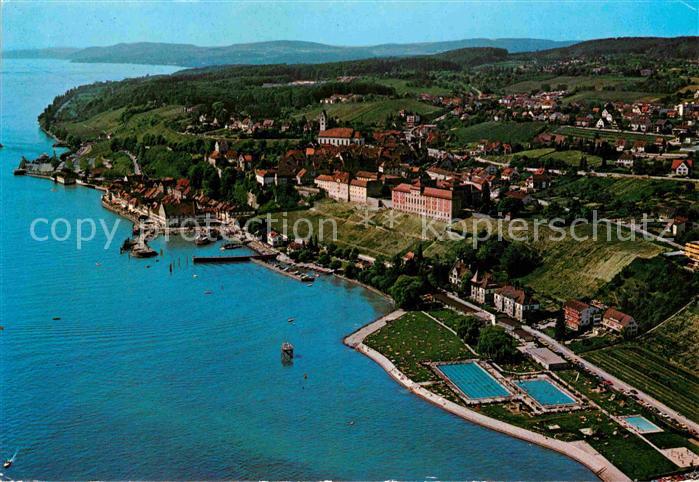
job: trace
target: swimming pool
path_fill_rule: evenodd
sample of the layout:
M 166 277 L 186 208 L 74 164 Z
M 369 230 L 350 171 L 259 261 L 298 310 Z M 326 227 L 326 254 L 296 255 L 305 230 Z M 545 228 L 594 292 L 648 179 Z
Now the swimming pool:
M 536 379 L 516 381 L 516 384 L 529 395 L 539 403 L 544 406 L 565 405 L 575 404 L 576 400 L 560 389 L 546 378 L 536 378 Z
M 664 431 L 662 429 L 644 417 L 639 415 L 635 415 L 633 416 L 621 417 L 623 420 L 633 427 L 640 433 L 651 433 Z
M 474 400 L 498 397 L 505 397 L 510 395 L 510 392 L 502 385 L 489 373 L 477 363 L 473 362 L 466 362 L 462 363 L 447 364 L 436 367 L 469 398 Z

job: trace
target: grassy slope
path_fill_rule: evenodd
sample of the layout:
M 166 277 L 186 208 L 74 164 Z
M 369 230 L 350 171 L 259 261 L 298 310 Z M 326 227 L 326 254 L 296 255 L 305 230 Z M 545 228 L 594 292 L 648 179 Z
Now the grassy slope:
M 506 93 L 527 93 L 533 90 L 540 90 L 544 84 L 548 84 L 552 89 L 556 89 L 560 85 L 566 85 L 568 91 L 583 86 L 589 86 L 594 88 L 600 90 L 606 87 L 642 80 L 642 78 L 636 77 L 604 76 L 552 76 L 547 78 L 543 78 L 539 80 L 532 80 L 515 83 L 505 88 Z
M 497 140 L 508 143 L 528 143 L 535 136 L 545 128 L 545 124 L 540 122 L 528 122 L 524 123 L 508 122 L 500 122 L 490 121 L 471 126 L 458 128 L 451 132 L 459 143 L 467 143 L 476 142 L 484 139 L 493 140 Z
M 558 128 L 555 132 L 564 135 L 574 136 L 581 138 L 594 139 L 596 134 L 599 134 L 599 138 L 613 140 L 622 139 L 626 139 L 630 141 L 641 140 L 649 142 L 654 142 L 657 137 L 669 137 L 652 134 L 645 134 L 637 132 L 612 132 L 594 129 L 589 129 L 570 126 L 563 126 Z
M 368 124 L 383 124 L 387 116 L 392 115 L 397 115 L 400 110 L 406 110 L 417 113 L 421 115 L 427 115 L 436 112 L 440 108 L 409 98 L 403 99 L 389 99 L 354 103 L 334 104 L 315 107 L 297 114 L 295 117 L 299 118 L 303 116 L 307 118 L 314 118 L 318 116 L 322 110 L 326 110 L 330 117 L 337 118 L 343 122 L 354 122 Z
M 639 341 L 647 350 L 686 368 L 695 373 L 699 373 L 699 357 L 697 357 L 696 350 L 699 345 L 699 306 L 694 304 L 668 320 L 652 332 L 642 337 Z
M 549 160 L 556 160 L 565 162 L 568 166 L 578 167 L 582 156 L 587 156 L 588 167 L 599 167 L 602 163 L 602 159 L 598 156 L 588 154 L 578 150 L 562 151 L 557 151 L 553 148 L 540 148 L 516 152 L 512 154 L 488 157 L 499 162 L 508 162 L 514 159 L 518 159 L 526 156 L 528 159 Z
M 651 258 L 662 252 L 661 248 L 649 242 L 639 240 L 633 241 L 620 241 L 613 230 L 610 241 L 606 241 L 606 230 L 600 228 L 598 240 L 591 239 L 576 241 L 571 236 L 562 241 L 549 240 L 547 236 L 541 236 L 541 240 L 534 244 L 543 257 L 543 264 L 524 278 L 523 282 L 537 292 L 560 301 L 576 297 L 592 296 L 603 284 L 609 281 L 622 269 L 638 257 Z M 579 237 L 592 236 L 592 227 L 582 226 L 575 231 Z

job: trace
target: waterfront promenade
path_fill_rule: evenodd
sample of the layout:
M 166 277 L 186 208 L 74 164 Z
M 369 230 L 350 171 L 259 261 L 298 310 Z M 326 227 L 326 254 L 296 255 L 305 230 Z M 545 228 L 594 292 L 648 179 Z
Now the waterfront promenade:
M 406 312 L 400 309 L 390 313 L 359 329 L 345 338 L 343 343 L 367 356 L 378 364 L 396 381 L 416 395 L 433 404 L 447 411 L 468 421 L 482 426 L 558 452 L 567 456 L 586 466 L 602 480 L 606 482 L 618 482 L 631 480 L 621 471 L 584 441 L 570 442 L 564 442 L 491 418 L 450 401 L 428 390 L 402 373 L 388 358 L 363 343 L 364 339 L 385 326 L 392 321 L 401 317 Z

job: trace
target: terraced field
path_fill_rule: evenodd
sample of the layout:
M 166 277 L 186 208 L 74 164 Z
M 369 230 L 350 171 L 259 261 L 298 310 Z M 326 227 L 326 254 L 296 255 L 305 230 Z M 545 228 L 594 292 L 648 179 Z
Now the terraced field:
M 639 341 L 645 348 L 695 373 L 699 373 L 699 357 L 696 352 L 699 342 L 699 304 L 696 303 L 671 318 L 651 332 L 643 336 Z
M 699 421 L 699 376 L 689 371 L 669 363 L 666 359 L 640 347 L 628 345 L 622 345 L 585 353 L 583 356 L 607 371 L 657 399 L 695 421 Z
M 451 132 L 457 142 L 462 144 L 475 142 L 485 139 L 513 144 L 518 143 L 528 143 L 547 126 L 542 122 L 503 122 L 489 121 L 467 127 L 461 127 Z
M 299 113 L 295 117 L 299 118 L 303 116 L 307 118 L 314 118 L 318 116 L 322 110 L 326 111 L 329 117 L 338 119 L 342 122 L 348 122 L 370 124 L 383 124 L 387 117 L 397 115 L 400 110 L 405 110 L 417 113 L 421 115 L 426 115 L 438 112 L 440 108 L 414 99 L 407 98 L 405 99 L 391 99 L 352 103 L 334 104 L 316 107 Z
M 630 141 L 641 140 L 649 142 L 654 142 L 657 137 L 662 137 L 671 138 L 671 136 L 665 136 L 653 134 L 647 134 L 636 132 L 621 131 L 617 132 L 613 131 L 569 126 L 563 126 L 556 129 L 555 133 L 568 136 L 573 136 L 585 139 L 594 139 L 597 135 L 601 138 L 610 140 L 625 139 Z
M 606 87 L 616 86 L 627 83 L 632 83 L 643 79 L 639 77 L 601 76 L 556 76 L 534 80 L 530 80 L 516 83 L 505 88 L 506 93 L 527 93 L 536 90 L 542 89 L 544 85 L 548 85 L 552 89 L 556 89 L 560 86 L 564 86 L 569 91 L 575 88 L 584 87 L 593 87 L 600 90 Z M 615 90 L 613 93 L 618 94 Z

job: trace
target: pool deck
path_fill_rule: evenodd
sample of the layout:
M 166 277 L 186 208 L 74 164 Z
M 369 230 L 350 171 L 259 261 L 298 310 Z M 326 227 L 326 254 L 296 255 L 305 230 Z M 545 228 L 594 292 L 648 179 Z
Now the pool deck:
M 344 340 L 345 344 L 369 357 L 382 367 L 393 379 L 418 396 L 431 403 L 453 414 L 471 422 L 563 454 L 584 465 L 603 481 L 618 482 L 631 480 L 603 456 L 578 442 L 574 443 L 564 442 L 491 418 L 450 401 L 429 391 L 423 386 L 410 379 L 382 354 L 364 344 L 363 339 L 385 326 L 389 322 L 398 318 L 404 314 L 404 310 L 397 310 L 372 322 L 349 335 Z

